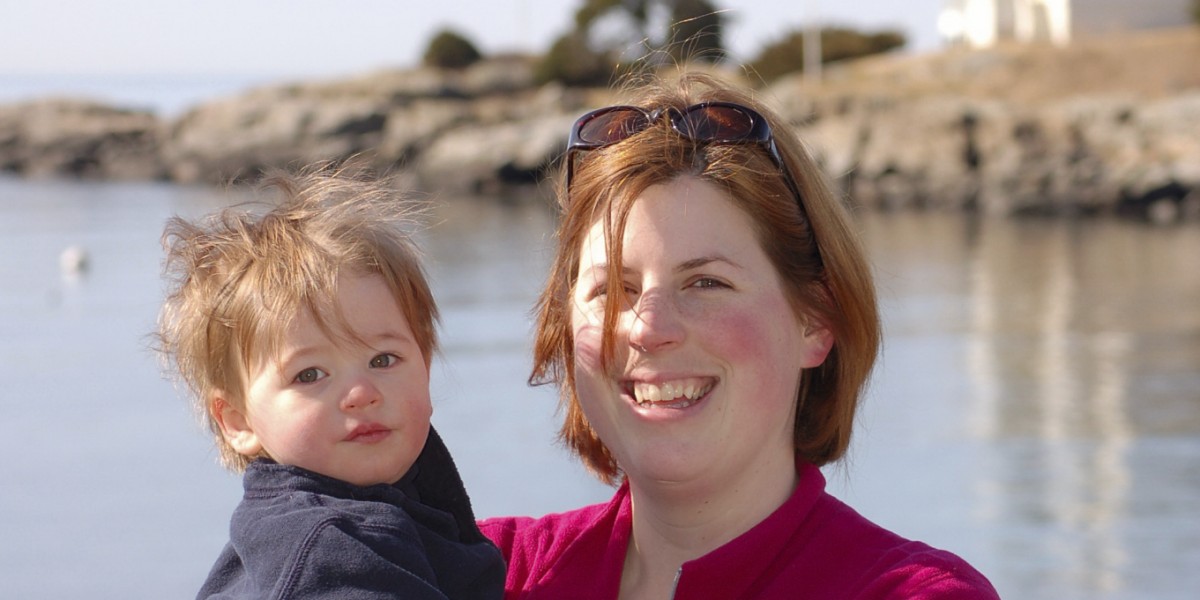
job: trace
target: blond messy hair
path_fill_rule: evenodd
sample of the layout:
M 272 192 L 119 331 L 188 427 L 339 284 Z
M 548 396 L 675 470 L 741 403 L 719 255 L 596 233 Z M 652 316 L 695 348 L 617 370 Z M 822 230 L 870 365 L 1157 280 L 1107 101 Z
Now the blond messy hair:
M 278 192 L 278 203 L 256 211 L 256 204 L 234 205 L 195 223 L 176 216 L 168 220 L 161 240 L 166 253 L 164 273 L 170 284 L 160 313 L 156 344 L 168 368 L 189 387 L 195 407 L 214 437 L 223 464 L 236 472 L 243 471 L 251 459 L 237 453 L 225 440 L 213 409 L 218 395 L 239 409 L 244 409 L 246 381 L 256 359 L 278 356 L 284 334 L 295 316 L 307 309 L 329 338 L 360 344 L 336 303 L 338 274 L 381 275 L 409 324 L 428 366 L 437 347 L 436 328 L 438 313 L 412 234 L 421 211 L 416 202 L 401 197 L 387 181 L 374 178 L 362 170 L 321 166 L 291 174 L 280 171 L 269 173 L 258 186 L 259 193 Z

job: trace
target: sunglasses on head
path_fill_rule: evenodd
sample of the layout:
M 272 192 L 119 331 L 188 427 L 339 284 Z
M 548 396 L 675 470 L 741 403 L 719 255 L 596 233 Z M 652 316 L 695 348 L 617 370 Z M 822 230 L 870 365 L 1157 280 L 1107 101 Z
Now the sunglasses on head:
M 804 209 L 798 188 L 783 162 L 766 119 L 754 110 L 735 103 L 714 101 L 695 104 L 681 110 L 671 107 L 649 111 L 640 107 L 619 105 L 598 109 L 587 113 L 577 119 L 571 130 L 567 148 L 567 189 L 569 194 L 573 173 L 575 152 L 601 148 L 617 143 L 647 129 L 665 114 L 674 130 L 683 137 L 695 142 L 709 144 L 757 144 L 765 149 L 780 172 L 800 207 Z

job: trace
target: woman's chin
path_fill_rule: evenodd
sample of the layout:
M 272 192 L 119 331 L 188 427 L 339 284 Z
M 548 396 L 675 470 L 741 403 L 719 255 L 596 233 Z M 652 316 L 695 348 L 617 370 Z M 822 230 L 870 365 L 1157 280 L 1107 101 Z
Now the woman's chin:
M 711 475 L 712 457 L 703 456 L 702 453 L 690 452 L 684 449 L 669 451 L 662 451 L 641 456 L 630 463 L 630 468 L 624 470 L 634 486 L 645 488 L 653 486 L 678 487 L 702 481 Z

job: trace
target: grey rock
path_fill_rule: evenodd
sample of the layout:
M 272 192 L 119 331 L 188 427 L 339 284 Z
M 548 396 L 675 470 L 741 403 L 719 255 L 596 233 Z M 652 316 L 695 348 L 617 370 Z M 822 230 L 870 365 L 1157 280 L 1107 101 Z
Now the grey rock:
M 0 169 L 31 177 L 46 177 L 65 174 L 78 177 L 112 179 L 153 179 L 162 177 L 163 170 L 159 155 L 161 135 L 159 123 L 152 113 L 119 109 L 88 101 L 60 99 L 49 99 L 0 106 Z
M 1191 86 L 1156 94 L 1093 92 L 1032 98 L 1033 83 L 1012 98 L 989 93 L 1000 83 L 989 81 L 987 95 L 938 84 L 958 72 L 995 71 L 998 82 L 1015 81 L 1014 58 L 1003 54 L 955 55 L 852 77 L 848 68 L 830 68 L 829 79 L 851 84 L 812 89 L 800 77 L 785 78 L 762 92 L 797 132 L 850 200 L 865 207 L 976 211 L 1000 215 L 1028 213 L 1071 214 L 1133 210 L 1157 222 L 1195 217 L 1200 207 L 1200 91 Z M 520 56 L 486 61 L 460 72 L 431 69 L 385 70 L 341 80 L 269 86 L 200 105 L 171 122 L 160 122 L 150 113 L 121 110 L 92 103 L 48 100 L 0 107 L 0 169 L 31 176 L 62 175 L 113 178 L 165 178 L 182 182 L 219 182 L 256 176 L 261 169 L 355 158 L 386 171 L 403 171 L 427 189 L 486 194 L 540 181 L 562 153 L 571 121 L 584 110 L 611 103 L 611 91 L 533 85 L 532 62 Z

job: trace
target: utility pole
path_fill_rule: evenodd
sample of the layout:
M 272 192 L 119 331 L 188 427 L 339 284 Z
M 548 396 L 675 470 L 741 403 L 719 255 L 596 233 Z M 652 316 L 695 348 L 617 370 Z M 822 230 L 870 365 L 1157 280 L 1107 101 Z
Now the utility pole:
M 822 74 L 821 27 L 819 22 L 817 6 L 819 0 L 806 0 L 805 5 L 805 16 L 806 22 L 803 35 L 804 57 L 804 71 L 805 77 L 814 81 L 820 81 Z

